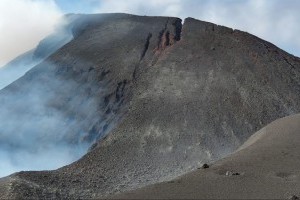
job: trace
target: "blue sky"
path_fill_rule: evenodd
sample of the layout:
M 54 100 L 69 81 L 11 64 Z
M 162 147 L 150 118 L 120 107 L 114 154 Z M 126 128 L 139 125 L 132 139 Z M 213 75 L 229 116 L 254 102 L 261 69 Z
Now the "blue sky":
M 60 8 L 64 13 L 88 13 L 92 12 L 95 7 L 100 6 L 98 5 L 102 2 L 101 1 L 85 0 L 55 0 L 55 1 Z
M 290 53 L 300 57 L 300 0 L 196 0 L 94 0 L 0 0 L 0 66 L 22 53 L 35 47 L 39 41 L 54 30 L 55 24 L 62 15 L 68 13 L 92 13 L 121 12 L 142 15 L 176 16 L 181 18 L 192 17 L 248 32 L 272 43 Z

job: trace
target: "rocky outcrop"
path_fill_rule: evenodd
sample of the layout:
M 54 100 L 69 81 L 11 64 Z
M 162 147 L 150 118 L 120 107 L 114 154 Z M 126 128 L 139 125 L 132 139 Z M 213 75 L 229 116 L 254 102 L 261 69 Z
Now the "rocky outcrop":
M 49 100 L 54 108 L 65 115 L 74 117 L 80 123 L 73 126 L 69 134 L 78 142 L 85 138 L 89 141 L 97 141 L 88 153 L 75 163 L 53 171 L 31 172 L 21 172 L 10 176 L 9 196 L 26 198 L 98 198 L 147 185 L 153 183 L 168 180 L 197 168 L 205 163 L 214 161 L 227 155 L 234 151 L 256 131 L 275 119 L 295 113 L 300 112 L 300 60 L 269 43 L 247 33 L 190 18 L 186 18 L 182 26 L 180 19 L 168 17 L 145 17 L 122 14 L 105 14 L 101 15 L 84 15 L 80 17 L 74 32 L 73 40 L 30 71 L 22 78 L 0 92 L 0 97 L 26 92 L 32 84 L 51 81 L 53 78 L 61 80 L 61 85 L 53 87 L 43 86 L 45 90 L 53 92 L 53 98 Z M 80 107 L 81 103 L 92 99 L 94 103 L 92 107 Z M 75 131 L 80 127 L 86 134 L 82 136 Z M 62 83 L 72 81 L 72 87 L 67 87 Z M 90 114 L 82 114 L 87 108 Z

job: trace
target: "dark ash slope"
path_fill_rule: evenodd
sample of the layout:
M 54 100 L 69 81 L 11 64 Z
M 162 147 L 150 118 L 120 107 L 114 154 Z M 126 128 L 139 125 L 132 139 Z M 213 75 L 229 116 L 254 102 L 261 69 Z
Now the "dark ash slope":
M 205 162 L 210 162 L 223 157 L 234 151 L 256 131 L 275 119 L 300 112 L 300 60 L 269 43 L 247 33 L 189 18 L 186 19 L 182 28 L 180 19 L 163 17 L 144 17 L 120 14 L 82 16 L 75 31 L 75 39 L 47 59 L 9 87 L 0 93 L 1 98 L 10 93 L 18 93 L 29 87 L 30 83 L 42 81 L 47 82 L 52 75 L 61 80 L 71 80 L 77 82 L 73 88 L 50 88 L 57 100 L 56 108 L 68 116 L 73 115 L 83 123 L 86 130 L 93 130 L 85 138 L 96 138 L 103 134 L 109 125 L 112 129 L 108 136 L 101 140 L 80 160 L 70 165 L 54 171 L 36 172 L 20 172 L 0 181 L 2 197 L 22 197 L 39 198 L 44 197 L 97 198 L 123 191 L 141 187 L 155 182 L 168 180 L 190 171 Z M 88 117 L 76 115 L 79 102 L 83 102 L 92 97 L 100 106 L 91 109 L 92 114 Z M 71 97 L 76 99 L 71 103 L 65 100 Z M 56 65 L 46 65 L 50 62 Z

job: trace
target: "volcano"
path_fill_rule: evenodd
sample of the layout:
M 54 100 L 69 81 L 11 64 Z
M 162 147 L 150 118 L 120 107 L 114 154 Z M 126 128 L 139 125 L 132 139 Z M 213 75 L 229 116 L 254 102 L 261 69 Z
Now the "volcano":
M 261 175 L 251 179 L 232 179 L 247 176 L 253 162 L 253 169 L 260 169 L 265 172 L 271 169 L 273 179 L 279 180 L 285 186 L 295 182 L 298 187 L 300 174 L 293 171 L 286 172 L 258 162 L 269 163 L 276 164 L 274 156 L 279 164 L 282 155 L 278 148 L 284 147 L 282 151 L 296 159 L 292 164 L 295 168 L 300 159 L 296 150 L 284 144 L 292 141 L 282 136 L 299 139 L 295 134 L 299 131 L 299 117 L 283 119 L 296 125 L 291 134 L 284 134 L 288 123 L 277 123 L 281 129 L 265 127 L 270 132 L 257 141 L 266 141 L 268 152 L 258 143 L 245 147 L 253 139 L 252 135 L 273 121 L 300 112 L 300 59 L 257 37 L 245 32 L 187 17 L 184 21 L 175 17 L 158 17 L 138 16 L 120 13 L 112 14 L 72 15 L 71 29 L 72 39 L 46 57 L 24 75 L 0 91 L 0 99 L 1 121 L 4 125 L 0 127 L 0 144 L 11 151 L 18 151 L 21 157 L 25 150 L 44 159 L 33 162 L 55 162 L 56 157 L 63 159 L 65 154 L 75 154 L 79 160 L 55 170 L 37 171 L 22 171 L 0 179 L 0 198 L 105 198 L 109 197 L 124 198 L 168 198 L 230 198 L 237 197 L 247 190 L 245 198 L 283 198 L 285 194 L 297 195 L 294 187 L 285 187 L 277 192 L 261 195 L 254 189 L 236 190 L 236 197 L 229 192 L 218 193 L 219 184 L 206 192 L 202 189 L 194 196 L 181 196 L 189 184 L 177 184 L 176 181 L 199 181 L 208 187 L 220 177 L 234 174 L 236 170 L 240 176 L 230 176 L 230 183 L 223 180 L 227 187 L 243 182 L 245 187 L 256 181 L 260 183 L 260 188 L 272 188 L 271 192 L 276 190 L 276 184 L 268 185 L 268 181 L 259 182 Z M 205 162 L 213 166 L 208 169 L 201 169 L 201 175 L 193 176 Z M 7 140 L 8 136 L 15 134 L 21 144 L 14 139 Z M 233 168 L 234 165 L 250 165 L 246 168 Z M 240 160 L 244 157 L 249 157 L 244 163 Z M 172 186 L 182 189 L 169 190 Z M 28 138 L 32 138 L 30 143 L 24 142 Z M 47 154 L 51 150 L 55 150 L 55 154 Z M 158 192 L 157 187 L 166 188 Z M 52 43 L 43 42 L 46 47 Z M 8 130 L 6 124 L 13 124 Z M 257 160 L 249 159 L 258 155 Z M 143 190 L 135 190 L 146 186 Z M 212 175 L 212 171 L 218 171 Z

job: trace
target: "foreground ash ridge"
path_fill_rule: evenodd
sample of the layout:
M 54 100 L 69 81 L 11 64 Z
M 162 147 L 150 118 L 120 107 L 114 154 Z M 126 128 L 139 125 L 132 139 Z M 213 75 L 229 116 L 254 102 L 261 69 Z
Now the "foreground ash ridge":
M 254 134 L 234 153 L 216 162 L 197 169 L 173 180 L 154 184 L 146 187 L 115 195 L 111 198 L 120 199 L 215 199 L 297 199 L 300 195 L 300 173 L 298 168 L 300 161 L 299 155 L 300 147 L 298 143 L 300 139 L 300 115 L 298 114 L 276 120 Z
M 32 92 L 36 91 L 46 93 L 43 103 L 51 108 L 51 113 L 67 121 L 65 125 L 61 124 L 48 132 L 49 140 L 57 143 L 77 145 L 86 144 L 93 144 L 86 155 L 74 163 L 53 171 L 27 172 L 20 172 L 0 180 L 0 193 L 2 198 L 99 198 L 163 181 L 167 181 L 193 170 L 205 163 L 212 162 L 224 157 L 235 151 L 254 133 L 269 123 L 279 118 L 298 113 L 300 109 L 300 60 L 273 45 L 254 36 L 244 32 L 189 18 L 182 23 L 180 18 L 166 17 L 146 17 L 123 14 L 98 14 L 96 15 L 77 15 L 72 32 L 74 38 L 15 82 L 0 91 L 1 109 L 9 108 L 12 102 L 20 109 L 20 115 L 26 117 L 30 108 Z M 64 136 L 58 140 L 51 138 L 51 134 L 60 135 Z M 24 101 L 13 101 L 9 98 L 20 96 Z M 32 85 L 39 86 L 33 89 Z

